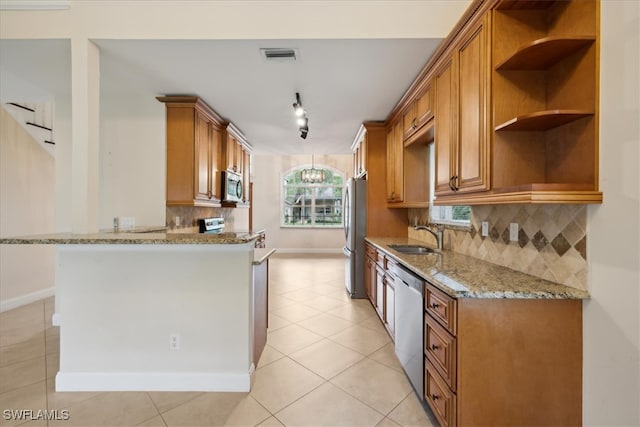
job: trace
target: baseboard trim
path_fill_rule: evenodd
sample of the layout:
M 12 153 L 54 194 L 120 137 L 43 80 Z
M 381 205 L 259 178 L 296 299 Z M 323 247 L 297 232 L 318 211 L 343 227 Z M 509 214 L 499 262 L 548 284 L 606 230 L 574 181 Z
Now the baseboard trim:
M 87 391 L 177 391 L 226 392 L 250 392 L 252 372 L 234 374 L 228 373 L 187 372 L 163 373 L 154 372 L 146 373 L 115 372 L 111 373 L 93 372 L 57 372 L 54 389 L 58 392 Z
M 3 301 L 0 302 L 0 313 L 26 305 L 49 297 L 54 296 L 55 287 L 51 287 L 45 289 Z

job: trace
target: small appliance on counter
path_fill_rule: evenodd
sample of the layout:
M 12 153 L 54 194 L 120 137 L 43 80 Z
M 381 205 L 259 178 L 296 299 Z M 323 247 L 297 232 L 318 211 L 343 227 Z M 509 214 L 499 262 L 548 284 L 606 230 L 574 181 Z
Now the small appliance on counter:
M 199 228 L 200 233 L 216 234 L 223 233 L 225 225 L 225 221 L 223 217 L 214 217 L 212 218 L 204 218 L 198 220 Z

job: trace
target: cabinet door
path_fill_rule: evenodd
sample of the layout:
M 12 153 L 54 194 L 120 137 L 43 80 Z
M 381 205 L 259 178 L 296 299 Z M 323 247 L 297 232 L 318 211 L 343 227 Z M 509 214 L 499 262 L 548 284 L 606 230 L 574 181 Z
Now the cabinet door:
M 431 83 L 428 83 L 426 87 L 419 97 L 416 99 L 415 104 L 416 126 L 420 127 L 430 120 L 433 116 L 433 91 L 431 88 Z
M 366 294 L 371 303 L 375 307 L 376 303 L 375 290 L 374 283 L 375 285 L 376 277 L 375 262 L 371 258 L 367 257 L 365 265 L 365 284 Z
M 243 157 L 244 150 L 240 142 L 236 140 L 234 159 L 234 169 L 237 173 L 242 174 L 243 172 L 243 165 L 244 155 Z
M 387 137 L 387 200 L 390 202 L 403 202 L 403 184 L 403 151 L 404 147 L 403 142 L 403 121 L 398 121 L 392 126 L 391 135 Z
M 395 335 L 395 294 L 393 284 L 393 279 L 389 276 L 385 276 L 385 323 L 393 339 Z
M 249 151 L 242 150 L 242 164 L 243 188 L 243 202 L 249 202 L 250 200 L 249 188 L 250 182 L 250 174 L 251 166 L 250 168 L 251 158 Z
M 384 286 L 384 271 L 380 268 L 376 268 L 376 309 L 380 318 L 384 321 L 385 315 L 385 306 L 384 299 L 385 295 Z
M 488 117 L 489 66 L 490 60 L 488 56 L 488 25 L 490 13 L 476 26 L 470 29 L 468 35 L 463 38 L 457 53 L 459 80 L 458 90 L 459 104 L 457 162 L 456 172 L 457 179 L 455 185 L 460 192 L 482 191 L 489 188 L 489 176 Z
M 358 174 L 360 174 L 366 171 L 367 169 L 366 165 L 367 145 L 367 139 L 365 135 L 365 139 L 362 140 L 359 146 L 358 154 L 359 156 L 359 169 Z
M 235 160 L 237 140 L 229 133 L 227 133 L 227 137 L 225 150 L 226 154 L 226 169 L 230 171 L 235 171 L 237 168 Z
M 414 101 L 404 114 L 402 119 L 403 125 L 403 139 L 407 138 L 415 131 L 416 127 L 417 113 L 416 104 Z
M 210 168 L 211 192 L 215 200 L 222 200 L 221 176 L 220 172 L 221 168 L 222 133 L 218 126 L 211 123 L 209 131 L 210 137 L 211 159 Z
M 456 128 L 456 113 L 457 103 L 455 83 L 455 65 L 452 57 L 450 56 L 444 60 L 434 77 L 435 95 L 435 175 L 435 194 L 447 194 L 453 192 L 451 185 L 455 175 L 454 170 L 455 146 L 457 141 Z
M 212 198 L 211 186 L 211 169 L 210 165 L 211 159 L 211 148 L 209 131 L 210 127 L 210 123 L 208 119 L 200 114 L 196 113 L 195 133 L 196 155 L 196 174 L 195 179 L 196 185 L 195 198 L 208 200 Z

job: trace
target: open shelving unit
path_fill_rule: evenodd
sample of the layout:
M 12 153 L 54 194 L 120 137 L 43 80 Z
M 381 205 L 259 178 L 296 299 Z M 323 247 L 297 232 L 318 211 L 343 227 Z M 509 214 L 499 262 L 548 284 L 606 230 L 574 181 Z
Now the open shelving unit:
M 505 0 L 498 3 L 493 12 L 492 63 L 492 116 L 493 120 L 492 169 L 492 192 L 467 197 L 469 204 L 526 202 L 531 203 L 601 203 L 602 195 L 598 190 L 598 95 L 599 87 L 598 48 L 598 2 L 593 0 L 547 1 L 528 0 L 520 1 Z

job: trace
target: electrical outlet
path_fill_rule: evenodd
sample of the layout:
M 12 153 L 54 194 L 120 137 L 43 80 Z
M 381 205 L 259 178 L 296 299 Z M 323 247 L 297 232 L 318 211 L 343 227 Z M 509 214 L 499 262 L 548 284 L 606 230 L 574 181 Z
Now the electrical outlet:
M 170 342 L 169 346 L 170 350 L 179 350 L 180 348 L 180 335 L 178 334 L 171 334 L 170 337 Z
M 509 230 L 510 241 L 514 242 L 518 241 L 518 237 L 519 229 L 518 223 L 510 223 Z
M 487 237 L 489 234 L 489 225 L 488 221 L 483 221 L 481 225 L 481 236 L 483 237 Z

